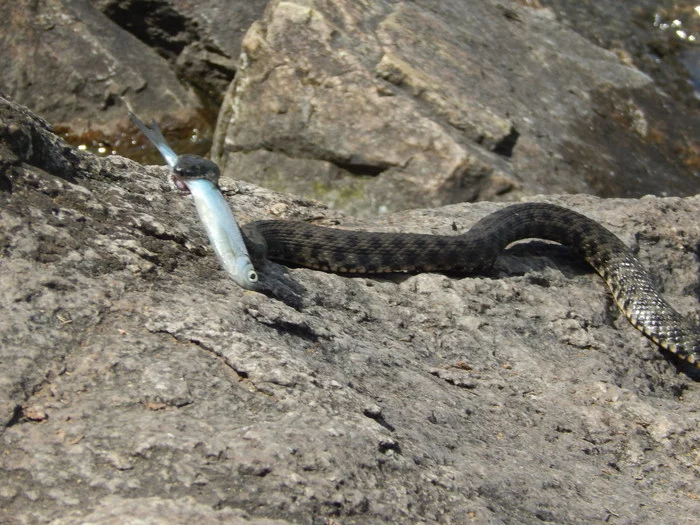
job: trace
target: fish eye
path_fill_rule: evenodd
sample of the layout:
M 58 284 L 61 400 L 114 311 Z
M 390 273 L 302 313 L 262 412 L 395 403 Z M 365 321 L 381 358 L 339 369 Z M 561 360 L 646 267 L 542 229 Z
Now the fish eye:
M 258 277 L 257 273 L 253 270 L 251 270 L 248 274 L 248 279 L 252 282 L 257 282 L 258 278 Z

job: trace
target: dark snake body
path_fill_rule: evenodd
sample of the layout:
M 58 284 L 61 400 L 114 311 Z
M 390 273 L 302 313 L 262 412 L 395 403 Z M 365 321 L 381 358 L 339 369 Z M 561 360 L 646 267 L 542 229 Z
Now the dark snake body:
M 506 207 L 482 219 L 464 234 L 451 236 L 404 233 L 386 233 L 342 230 L 322 227 L 300 222 L 278 221 L 260 221 L 244 225 L 243 230 L 249 250 L 258 257 L 265 257 L 275 261 L 340 273 L 429 272 L 479 273 L 489 268 L 499 254 L 513 241 L 530 238 L 540 238 L 563 244 L 585 259 L 605 280 L 620 308 L 633 325 L 661 347 L 700 369 L 700 329 L 689 322 L 666 302 L 657 291 L 648 273 L 622 241 L 600 224 L 572 210 L 546 203 L 527 203 Z

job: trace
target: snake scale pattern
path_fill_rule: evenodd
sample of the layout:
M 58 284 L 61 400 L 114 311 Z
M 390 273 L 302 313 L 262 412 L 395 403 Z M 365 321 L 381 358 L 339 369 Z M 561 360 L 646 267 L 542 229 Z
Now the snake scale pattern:
M 129 117 L 159 151 L 172 170 L 173 181 L 179 189 L 192 193 L 199 215 L 220 261 L 233 280 L 246 289 L 255 289 L 258 278 L 248 254 L 248 250 L 257 260 L 267 259 L 334 272 L 367 273 L 442 271 L 456 273 L 478 273 L 488 269 L 503 250 L 512 242 L 529 238 L 541 238 L 565 245 L 584 258 L 605 280 L 619 307 L 633 325 L 662 348 L 700 369 L 700 327 L 692 324 L 670 306 L 657 291 L 650 276 L 623 242 L 600 224 L 572 210 L 547 203 L 527 203 L 506 207 L 482 219 L 464 234 L 452 236 L 354 231 L 326 228 L 305 223 L 284 221 L 258 221 L 244 226 L 241 232 L 218 187 L 220 169 L 215 163 L 196 155 L 178 155 L 169 147 L 155 121 L 148 127 L 130 111 Z
M 536 238 L 554 241 L 566 246 L 582 257 L 603 277 L 619 307 L 633 325 L 661 347 L 700 369 L 700 328 L 692 324 L 676 311 L 661 297 L 648 273 L 634 255 L 619 238 L 598 223 L 575 211 L 548 203 L 525 203 L 506 207 L 482 219 L 464 234 L 451 236 L 404 233 L 386 233 L 342 230 L 289 221 L 258 221 L 243 226 L 246 244 L 254 257 L 339 273 L 427 272 L 432 271 L 469 274 L 483 272 L 491 266 L 498 255 L 512 242 L 523 239 Z

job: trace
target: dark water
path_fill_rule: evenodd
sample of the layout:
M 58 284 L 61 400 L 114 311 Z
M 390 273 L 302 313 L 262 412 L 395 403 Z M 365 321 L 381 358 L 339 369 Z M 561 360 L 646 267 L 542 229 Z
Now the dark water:
M 77 133 L 70 129 L 57 127 L 56 132 L 70 144 L 82 150 L 88 151 L 99 156 L 105 156 L 114 154 L 126 157 L 143 164 L 164 164 L 163 159 L 157 150 L 141 133 L 134 125 L 118 129 L 113 135 L 106 135 L 99 131 L 90 131 L 82 133 Z M 185 153 L 196 154 L 206 156 L 211 148 L 213 133 L 213 123 L 186 123 L 181 125 L 170 127 L 166 126 L 162 127 L 163 134 L 171 147 L 179 154 Z

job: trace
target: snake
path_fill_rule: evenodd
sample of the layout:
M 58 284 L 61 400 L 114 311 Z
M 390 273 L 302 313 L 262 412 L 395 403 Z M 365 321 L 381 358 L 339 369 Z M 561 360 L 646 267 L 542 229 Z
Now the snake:
M 634 254 L 616 235 L 596 221 L 574 210 L 550 203 L 532 202 L 509 205 L 484 217 L 463 233 L 455 235 L 359 231 L 325 227 L 298 221 L 272 220 L 254 221 L 239 228 L 218 187 L 220 170 L 214 162 L 195 155 L 177 156 L 167 145 L 155 123 L 148 128 L 130 113 L 135 123 L 158 148 L 171 168 L 176 186 L 192 193 L 199 214 L 222 266 L 241 287 L 253 290 L 258 287 L 258 276 L 251 262 L 268 260 L 330 272 L 356 274 L 383 274 L 393 272 L 443 272 L 453 274 L 481 274 L 491 268 L 497 257 L 513 242 L 528 239 L 542 239 L 562 244 L 587 262 L 605 281 L 618 307 L 634 327 L 664 350 L 700 370 L 700 328 L 678 312 L 662 297 L 651 276 Z
M 463 274 L 482 274 L 490 268 L 500 253 L 515 241 L 534 238 L 557 242 L 569 248 L 574 254 L 583 258 L 605 281 L 617 305 L 633 326 L 659 346 L 700 369 L 700 329 L 673 308 L 659 293 L 650 274 L 626 245 L 615 235 L 599 223 L 571 209 L 548 203 L 529 202 L 507 206 L 481 219 L 464 233 L 457 235 L 355 231 L 324 227 L 302 222 L 274 220 L 256 221 L 242 226 L 244 239 L 254 259 L 265 257 L 273 261 L 338 273 L 378 274 L 393 272 L 439 272 Z

